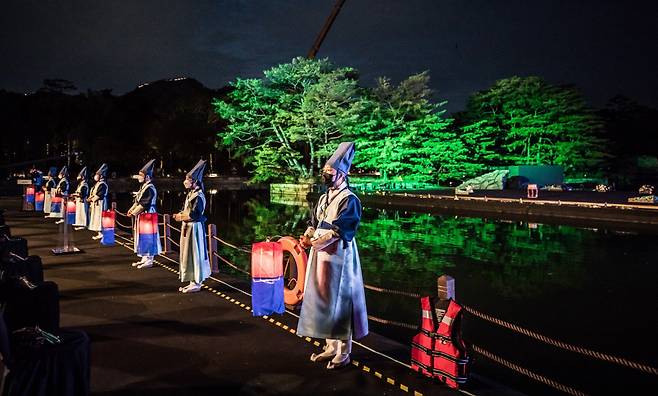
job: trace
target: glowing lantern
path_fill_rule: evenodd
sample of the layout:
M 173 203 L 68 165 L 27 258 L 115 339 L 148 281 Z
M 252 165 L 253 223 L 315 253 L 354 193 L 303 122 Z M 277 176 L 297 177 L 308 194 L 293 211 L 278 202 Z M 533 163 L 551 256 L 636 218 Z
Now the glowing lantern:
M 76 204 L 74 199 L 70 199 L 67 203 L 66 211 L 67 219 L 67 224 L 73 224 L 75 223 L 76 213 Z
M 44 202 L 44 198 L 45 198 L 44 192 L 40 191 L 35 193 L 35 210 L 38 211 L 43 211 Z
M 155 234 L 157 229 L 158 223 L 157 213 L 143 213 L 139 215 L 139 231 L 140 235 L 146 235 Z
M 158 251 L 158 245 L 159 241 L 158 234 L 158 217 L 157 213 L 143 213 L 138 216 L 138 234 L 137 254 L 142 255 L 157 255 Z
M 35 190 L 33 186 L 27 186 L 25 192 L 25 198 L 27 203 L 34 204 L 35 202 Z
M 51 205 L 51 212 L 54 213 L 60 213 L 61 211 L 62 201 L 62 197 L 55 196 L 52 198 Z
M 283 276 L 283 253 L 281 244 L 277 242 L 259 242 L 252 245 L 251 262 L 251 273 L 253 278 L 273 278 Z
M 258 316 L 269 315 L 273 313 L 283 313 L 285 309 L 284 301 L 283 278 L 283 255 L 281 243 L 273 242 L 260 242 L 252 245 L 251 269 L 252 271 L 252 301 L 253 315 Z
M 115 234 L 114 230 L 115 224 L 115 212 L 112 210 L 106 210 L 108 211 L 103 211 L 101 219 L 102 233 L 101 244 L 106 245 L 114 245 L 115 241 Z

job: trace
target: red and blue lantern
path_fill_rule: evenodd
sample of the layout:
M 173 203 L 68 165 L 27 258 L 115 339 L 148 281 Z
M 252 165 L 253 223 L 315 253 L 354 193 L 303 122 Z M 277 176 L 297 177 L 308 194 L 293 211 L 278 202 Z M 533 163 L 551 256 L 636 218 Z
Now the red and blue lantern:
M 101 221 L 101 235 L 102 233 L 101 244 L 104 245 L 115 245 L 115 210 L 107 210 L 102 212 Z
M 251 267 L 252 281 L 252 301 L 253 315 L 258 316 L 269 315 L 273 313 L 277 313 L 282 314 L 285 310 L 284 300 L 283 269 L 283 252 L 281 244 L 277 242 L 259 242 L 252 245 Z
M 139 215 L 138 222 L 138 235 L 137 254 L 141 256 L 154 256 L 160 254 L 158 247 L 159 240 L 158 235 L 158 217 L 157 213 L 143 213 Z
M 66 208 L 67 224 L 73 224 L 75 223 L 76 215 L 76 203 L 74 199 L 69 199 Z
M 51 205 L 51 213 L 60 213 L 61 211 L 62 201 L 62 197 L 55 196 L 52 198 Z
M 44 202 L 45 196 L 43 191 L 39 191 L 35 193 L 35 210 L 38 211 L 43 211 L 44 207 Z
M 26 203 L 30 204 L 34 204 L 35 202 L 35 190 L 34 186 L 27 186 L 25 190 L 25 197 Z

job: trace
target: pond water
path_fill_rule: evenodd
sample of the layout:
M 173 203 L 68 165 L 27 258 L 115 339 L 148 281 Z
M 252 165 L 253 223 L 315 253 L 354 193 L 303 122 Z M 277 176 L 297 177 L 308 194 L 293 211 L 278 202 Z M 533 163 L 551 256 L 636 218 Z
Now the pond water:
M 656 287 L 658 232 L 644 231 L 632 232 L 501 220 L 376 209 L 365 206 L 357 238 L 365 283 L 390 289 L 436 295 L 436 276 L 445 273 L 455 277 L 457 301 L 480 311 L 559 340 L 657 366 L 658 294 Z M 628 389 L 628 384 L 647 384 L 654 380 L 651 376 L 551 347 L 468 315 L 464 323 L 464 337 L 470 342 L 539 373 L 586 391 L 596 393 Z M 252 242 L 265 240 L 268 236 L 289 235 L 297 236 L 305 230 L 309 212 L 308 205 L 273 203 L 267 193 L 232 191 L 209 195 L 208 222 L 216 224 L 220 238 L 247 248 Z M 368 314 L 387 319 L 414 324 L 419 322 L 419 302 L 415 299 L 367 290 Z M 414 331 L 372 323 L 372 330 L 408 345 Z M 481 369 L 522 388 L 527 385 L 509 370 L 501 370 L 480 361 Z M 162 193 L 160 213 L 177 211 L 183 200 L 183 193 Z M 250 255 L 220 246 L 220 253 L 240 267 L 248 269 Z M 123 211 L 129 198 L 119 195 L 119 208 Z M 543 393 L 547 388 L 531 389 L 530 393 Z

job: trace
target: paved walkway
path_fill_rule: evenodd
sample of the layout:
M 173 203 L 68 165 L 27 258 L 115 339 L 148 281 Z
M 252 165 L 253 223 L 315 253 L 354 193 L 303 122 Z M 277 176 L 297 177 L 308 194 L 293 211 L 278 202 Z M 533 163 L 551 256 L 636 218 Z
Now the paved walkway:
M 354 365 L 338 371 L 329 371 L 308 360 L 309 355 L 320 350 L 318 341 L 295 336 L 296 318 L 288 314 L 267 319 L 251 317 L 249 297 L 216 280 L 208 281 L 203 292 L 186 296 L 178 292 L 177 264 L 163 257 L 159 258 L 159 266 L 138 271 L 130 266 L 135 256 L 125 246 L 103 247 L 91 239 L 92 234 L 87 231 L 75 232 L 76 245 L 85 253 L 65 256 L 54 256 L 49 252 L 57 243 L 60 227 L 34 213 L 7 210 L 6 217 L 13 236 L 21 236 L 28 240 L 30 254 L 40 255 L 44 261 L 45 279 L 57 282 L 60 289 L 61 325 L 86 331 L 91 336 L 91 384 L 93 393 L 99 395 L 207 395 L 230 394 L 253 395 L 319 395 L 328 394 L 393 395 L 397 394 L 456 395 L 462 394 L 419 376 L 399 364 L 356 345 L 353 352 Z M 404 347 L 373 334 L 362 342 L 384 352 L 404 358 Z M 472 391 L 478 394 L 499 394 L 499 390 L 477 385 Z M 2 199 L 0 207 L 16 208 L 19 202 Z M 217 280 L 230 282 L 230 276 L 216 273 Z

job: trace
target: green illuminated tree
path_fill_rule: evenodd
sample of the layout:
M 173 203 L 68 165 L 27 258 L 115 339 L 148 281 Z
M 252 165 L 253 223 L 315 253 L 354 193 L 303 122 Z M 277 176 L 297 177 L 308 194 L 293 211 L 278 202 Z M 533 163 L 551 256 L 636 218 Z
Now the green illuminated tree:
M 358 120 L 361 108 L 356 70 L 349 68 L 338 68 L 327 60 L 311 60 L 303 58 L 296 58 L 291 62 L 274 67 L 264 72 L 264 77 L 260 79 L 238 79 L 230 84 L 233 89 L 226 100 L 215 100 L 213 104 L 218 115 L 229 122 L 226 129 L 218 133 L 218 146 L 232 149 L 234 154 L 254 169 L 253 181 L 270 181 L 285 176 L 291 179 L 308 178 L 316 175 L 326 157 L 335 146 L 333 142 L 352 129 Z
M 497 81 L 492 88 L 474 94 L 469 100 L 465 114 L 465 122 L 462 128 L 462 138 L 468 145 L 471 157 L 475 163 L 490 167 L 499 165 L 522 164 L 554 164 L 563 166 L 567 174 L 600 173 L 607 157 L 605 141 L 599 135 L 602 124 L 600 119 L 587 106 L 582 96 L 574 87 L 550 85 L 538 77 L 514 77 Z
M 462 165 L 466 157 L 465 148 L 450 127 L 452 120 L 444 117 L 444 102 L 436 104 L 430 102 L 429 75 L 426 71 L 409 77 L 396 86 L 392 85 L 389 79 L 380 77 L 375 88 L 370 91 L 365 100 L 364 120 L 357 128 L 352 129 L 353 134 L 349 137 L 357 143 L 358 149 L 354 163 L 360 169 L 379 172 L 384 179 L 395 176 L 404 176 L 423 181 L 438 181 L 462 176 Z

